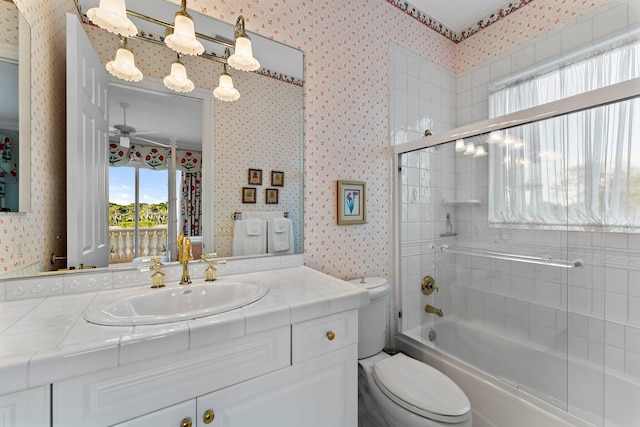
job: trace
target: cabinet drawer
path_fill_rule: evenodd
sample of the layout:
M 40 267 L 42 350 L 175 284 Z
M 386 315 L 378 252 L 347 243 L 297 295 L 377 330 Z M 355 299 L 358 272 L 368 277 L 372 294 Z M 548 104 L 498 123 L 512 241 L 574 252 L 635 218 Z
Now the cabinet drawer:
M 358 333 L 358 314 L 357 309 L 293 325 L 292 332 L 292 363 L 297 363 L 304 360 L 328 353 L 346 346 L 357 343 Z

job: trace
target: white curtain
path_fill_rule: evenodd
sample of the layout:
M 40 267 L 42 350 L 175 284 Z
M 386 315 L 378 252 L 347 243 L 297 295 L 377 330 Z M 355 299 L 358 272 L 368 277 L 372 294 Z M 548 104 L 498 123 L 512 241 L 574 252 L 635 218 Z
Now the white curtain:
M 588 230 L 606 226 L 609 231 L 640 231 L 640 99 L 616 103 L 495 133 L 488 138 L 489 152 L 489 222 L 495 226 L 502 226 L 551 229 L 558 228 L 580 230 Z M 543 75 L 501 88 L 490 94 L 490 115 L 494 117 L 542 104 L 640 76 L 640 42 L 613 49 Z

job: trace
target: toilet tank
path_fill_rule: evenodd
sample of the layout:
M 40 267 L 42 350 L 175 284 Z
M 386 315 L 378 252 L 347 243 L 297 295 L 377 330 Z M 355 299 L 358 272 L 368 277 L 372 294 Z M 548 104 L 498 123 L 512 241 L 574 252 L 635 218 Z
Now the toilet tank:
M 386 279 L 377 277 L 364 278 L 364 284 L 361 279 L 351 280 L 350 283 L 363 287 L 369 291 L 370 303 L 366 306 L 360 308 L 358 314 L 358 358 L 361 359 L 369 357 L 378 353 L 383 349 L 385 344 L 387 320 L 388 306 L 388 297 L 390 286 Z

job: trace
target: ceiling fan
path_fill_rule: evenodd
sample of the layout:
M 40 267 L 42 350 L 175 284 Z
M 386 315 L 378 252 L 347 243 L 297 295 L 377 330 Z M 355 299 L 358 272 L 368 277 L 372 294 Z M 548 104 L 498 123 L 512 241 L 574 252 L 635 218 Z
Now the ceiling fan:
M 132 139 L 142 141 L 163 147 L 169 147 L 169 145 L 138 136 L 142 135 L 158 133 L 158 131 L 144 131 L 140 132 L 136 130 L 136 128 L 127 125 L 126 120 L 126 110 L 130 105 L 124 102 L 120 102 L 119 104 L 123 110 L 123 124 L 120 124 L 110 127 L 110 140 L 117 142 L 123 147 L 129 147 Z

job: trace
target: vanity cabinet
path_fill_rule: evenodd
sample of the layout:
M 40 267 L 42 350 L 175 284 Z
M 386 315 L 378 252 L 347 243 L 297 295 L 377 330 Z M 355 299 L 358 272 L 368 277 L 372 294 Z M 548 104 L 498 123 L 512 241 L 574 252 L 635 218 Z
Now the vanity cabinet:
M 353 426 L 357 425 L 357 309 L 242 337 L 180 354 L 163 357 L 58 382 L 53 385 L 53 427 L 86 426 L 152 427 L 239 426 Z
M 0 427 L 46 427 L 50 425 L 50 386 L 43 386 L 35 388 L 0 396 Z

